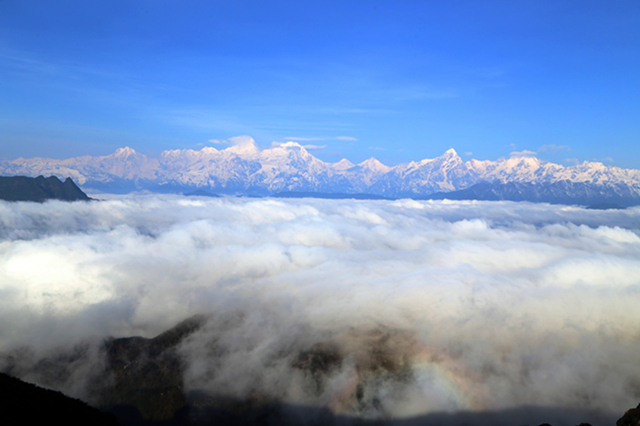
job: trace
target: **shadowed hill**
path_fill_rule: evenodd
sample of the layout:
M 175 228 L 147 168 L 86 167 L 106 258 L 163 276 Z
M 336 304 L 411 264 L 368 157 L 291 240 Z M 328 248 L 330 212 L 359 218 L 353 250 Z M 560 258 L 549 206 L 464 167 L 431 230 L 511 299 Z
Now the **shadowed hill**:
M 45 389 L 22 381 L 0 372 L 0 423 L 7 425 L 27 424 L 36 425 L 46 424 L 71 425 L 117 426 L 119 424 L 113 415 L 99 411 L 83 402 L 66 396 L 59 392 Z
M 0 199 L 11 201 L 30 201 L 43 202 L 49 199 L 55 199 L 67 201 L 90 200 L 90 198 L 81 190 L 77 186 L 69 177 L 63 182 L 55 176 L 47 178 L 40 176 L 33 178 L 23 176 L 5 177 L 0 176 Z
M 260 392 L 254 392 L 243 398 L 229 396 L 223 388 L 209 394 L 202 390 L 185 391 L 183 387 L 184 362 L 178 350 L 179 345 L 204 326 L 208 317 L 194 316 L 152 339 L 140 337 L 110 338 L 103 342 L 106 359 L 105 370 L 96 372 L 99 379 L 93 381 L 96 387 L 90 391 L 100 408 L 113 414 L 123 426 L 203 426 L 207 425 L 280 426 L 314 425 L 319 426 L 495 426 L 543 425 L 564 426 L 613 425 L 621 413 L 606 412 L 594 409 L 563 407 L 523 406 L 503 410 L 483 411 L 436 412 L 404 418 L 393 418 L 385 415 L 383 406 L 378 411 L 382 415 L 375 418 L 338 414 L 323 406 L 292 405 Z M 350 401 L 362 412 L 375 412 L 379 400 L 369 398 L 368 387 L 376 385 L 370 379 L 381 375 L 392 381 L 411 380 L 411 370 L 407 356 L 415 349 L 412 334 L 382 327 L 363 334 L 348 333 L 349 342 L 359 341 L 355 353 L 343 348 L 331 340 L 317 342 L 303 349 L 297 349 L 289 361 L 292 369 L 309 378 L 310 391 L 321 395 L 328 383 L 326 379 L 336 372 L 347 358 L 354 362 L 360 382 L 353 389 Z M 3 395 L 18 393 L 0 381 L 0 420 L 4 420 L 8 404 L 18 406 Z M 617 426 L 629 426 L 638 424 L 640 408 L 628 411 L 618 422 Z M 32 401 L 32 397 L 22 395 L 22 407 L 46 406 Z M 215 346 L 215 339 L 207 344 Z M 103 424 L 93 421 L 85 424 Z M 60 424 L 77 424 L 67 421 Z
M 100 393 L 99 399 L 105 410 L 114 412 L 126 424 L 138 424 L 142 422 L 165 421 L 173 418 L 177 412 L 187 405 L 182 389 L 183 365 L 176 351 L 177 345 L 186 337 L 198 329 L 205 321 L 204 317 L 196 316 L 186 320 L 169 330 L 151 339 L 136 337 L 110 339 L 105 342 L 107 358 L 107 375 L 114 378 L 113 385 L 105 388 Z

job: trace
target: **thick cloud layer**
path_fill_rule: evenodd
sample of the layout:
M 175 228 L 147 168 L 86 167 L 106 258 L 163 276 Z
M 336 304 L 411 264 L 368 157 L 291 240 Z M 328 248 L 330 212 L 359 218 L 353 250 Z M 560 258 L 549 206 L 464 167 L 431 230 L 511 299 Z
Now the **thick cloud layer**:
M 526 405 L 553 407 L 588 407 L 621 413 L 640 401 L 640 371 L 637 367 L 640 339 L 640 209 L 593 211 L 580 208 L 521 203 L 245 199 L 235 198 L 209 199 L 137 195 L 87 203 L 0 203 L 0 353 L 29 353 L 24 365 L 54 351 L 111 336 L 152 336 L 195 314 L 205 314 L 210 320 L 179 348 L 186 362 L 185 389 L 242 398 L 256 394 L 294 404 L 328 407 L 337 413 L 367 417 L 403 417 L 438 411 L 506 409 Z M 78 367 L 65 389 L 80 395 L 86 365 Z M 311 371 L 305 361 L 321 353 L 329 360 L 319 373 Z

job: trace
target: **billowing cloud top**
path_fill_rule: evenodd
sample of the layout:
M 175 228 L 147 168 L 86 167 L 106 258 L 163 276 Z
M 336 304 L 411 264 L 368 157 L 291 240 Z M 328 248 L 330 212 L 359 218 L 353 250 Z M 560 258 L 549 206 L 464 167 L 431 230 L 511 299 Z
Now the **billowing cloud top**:
M 293 404 L 325 406 L 338 413 L 366 416 L 400 417 L 438 411 L 503 409 L 525 405 L 596 408 L 619 413 L 639 402 L 640 374 L 637 366 L 640 326 L 640 209 L 594 211 L 578 208 L 512 203 L 453 202 L 238 199 L 234 198 L 207 199 L 172 196 L 126 196 L 95 203 L 0 203 L 0 353 L 32 353 L 12 360 L 25 375 L 43 355 L 108 336 L 154 335 L 195 314 L 207 314 L 209 322 L 179 348 L 186 363 L 185 388 L 240 397 L 259 392 Z M 319 344 L 333 344 L 344 358 L 321 378 L 311 378 L 294 365 L 300 353 Z M 386 336 L 384 350 L 404 363 L 403 376 L 366 366 L 372 344 L 381 345 L 380 334 Z M 355 404 L 349 398 L 358 383 L 365 386 L 364 396 L 378 405 Z M 79 375 L 59 386 L 74 395 L 83 392 Z M 312 392 L 309 380 L 322 380 L 323 388 Z M 6 367 L 7 357 L 0 357 L 0 368 Z

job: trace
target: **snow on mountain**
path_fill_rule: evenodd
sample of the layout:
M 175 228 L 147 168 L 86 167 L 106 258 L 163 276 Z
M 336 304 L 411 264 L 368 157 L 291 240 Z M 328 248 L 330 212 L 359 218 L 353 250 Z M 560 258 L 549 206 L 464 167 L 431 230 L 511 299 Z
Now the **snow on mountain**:
M 349 169 L 355 166 L 353 163 L 348 160 L 343 158 L 343 159 L 336 163 L 329 164 L 334 170 L 339 171 L 344 171 Z
M 464 162 L 453 149 L 447 150 L 442 156 L 389 167 L 372 157 L 356 165 L 344 159 L 336 163 L 327 163 L 318 159 L 296 142 L 280 143 L 263 150 L 248 135 L 229 139 L 233 146 L 222 149 L 207 147 L 197 150 L 186 149 L 165 151 L 157 158 L 150 158 L 126 146 L 109 155 L 97 157 L 86 156 L 60 160 L 40 158 L 25 159 L 21 158 L 0 164 L 0 174 L 5 175 L 55 175 L 61 178 L 70 177 L 82 186 L 111 190 L 118 188 L 126 190 L 137 189 L 180 191 L 202 188 L 213 192 L 233 194 L 249 193 L 266 195 L 283 191 L 342 193 L 368 193 L 391 197 L 428 195 L 432 193 L 462 190 L 480 182 L 493 182 L 556 185 L 555 190 L 569 191 L 579 187 L 582 192 L 612 191 L 620 194 L 640 194 L 640 171 L 606 166 L 601 163 L 589 162 L 567 167 L 543 161 L 533 156 L 515 156 L 494 161 L 471 160 Z
M 97 157 L 85 156 L 62 160 L 39 158 L 25 159 L 21 158 L 8 162 L 1 171 L 3 175 L 24 175 L 29 176 L 48 175 L 55 175 L 59 177 L 70 177 L 79 184 L 83 185 L 92 182 L 98 182 L 107 183 L 117 181 L 129 181 L 133 182 L 153 180 L 159 177 L 158 171 L 159 167 L 158 160 L 150 159 L 130 148 L 120 148 L 110 155 Z
M 191 187 L 205 187 L 224 192 L 243 192 L 247 190 L 254 192 L 271 192 L 287 190 L 316 190 L 335 172 L 330 165 L 319 160 L 310 154 L 304 147 L 294 142 L 288 142 L 269 149 L 260 150 L 251 138 L 246 137 L 241 139 L 235 138 L 234 145 L 226 149 L 204 148 L 200 151 L 186 150 L 165 151 L 161 155 L 161 165 L 165 174 L 157 183 L 164 185 Z
M 449 149 L 441 156 L 434 159 L 425 159 L 421 161 L 398 165 L 383 175 L 379 181 L 372 185 L 373 192 L 391 196 L 398 194 L 408 195 L 413 194 L 423 194 L 461 189 L 471 185 L 477 181 L 476 175 L 470 174 L 467 166 L 453 149 Z
M 338 186 L 342 188 L 340 192 L 368 192 L 371 186 L 392 168 L 383 164 L 373 157 L 356 165 L 347 162 L 352 167 L 333 168 L 339 172 L 335 179 Z M 347 160 L 341 160 L 342 163 Z
M 584 162 L 575 166 L 566 167 L 556 164 L 542 161 L 534 157 L 512 157 L 506 160 L 488 161 L 471 160 L 466 163 L 470 172 L 476 175 L 481 180 L 490 181 L 544 183 L 552 183 L 562 181 L 580 182 L 601 185 L 622 183 L 626 185 L 635 186 L 640 185 L 640 170 L 626 169 L 615 167 L 610 167 L 598 162 Z

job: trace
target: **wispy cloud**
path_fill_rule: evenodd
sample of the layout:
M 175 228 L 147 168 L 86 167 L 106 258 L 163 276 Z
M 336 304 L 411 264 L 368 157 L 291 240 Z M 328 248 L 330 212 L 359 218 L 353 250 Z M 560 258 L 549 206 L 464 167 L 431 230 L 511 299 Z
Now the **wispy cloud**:
M 537 152 L 551 152 L 553 153 L 561 151 L 571 151 L 571 149 L 567 146 L 562 145 L 548 144 L 549 145 L 544 145 L 539 148 Z
M 28 75 L 30 74 L 43 76 L 44 75 L 51 77 L 62 77 L 77 83 L 80 76 L 90 76 L 101 77 L 111 79 L 122 79 L 124 76 L 118 73 L 107 71 L 103 69 L 89 66 L 76 60 L 72 61 L 64 60 L 57 58 L 50 58 L 46 60 L 40 59 L 27 52 L 3 49 L 0 49 L 0 57 L 4 65 Z
M 522 150 L 524 151 L 514 151 L 510 153 L 510 157 L 514 158 L 519 157 L 534 157 L 538 154 L 535 152 L 527 150 Z
M 318 150 L 327 148 L 327 145 L 303 144 L 305 145 L 297 144 L 300 146 L 308 150 Z M 278 147 L 282 146 L 286 144 L 286 142 L 273 141 L 271 145 L 273 147 Z M 297 143 L 298 142 L 294 141 L 288 140 L 288 142 Z
M 298 141 L 302 142 L 311 141 L 325 141 L 329 140 L 352 141 L 357 141 L 358 139 L 354 137 L 346 136 L 339 136 L 335 137 L 286 137 L 285 140 L 290 141 Z
M 322 141 L 327 139 L 328 138 L 320 137 L 286 137 L 285 140 L 294 141 Z
M 595 158 L 591 161 L 602 162 L 608 162 L 613 163 L 614 161 L 614 159 L 610 157 L 605 157 L 603 158 Z
M 197 129 L 212 132 L 230 132 L 238 134 L 247 134 L 254 133 L 254 129 L 246 125 L 236 116 L 230 115 L 220 111 L 203 108 L 182 108 L 184 109 L 160 110 L 157 113 L 157 117 L 171 124 L 192 129 Z

